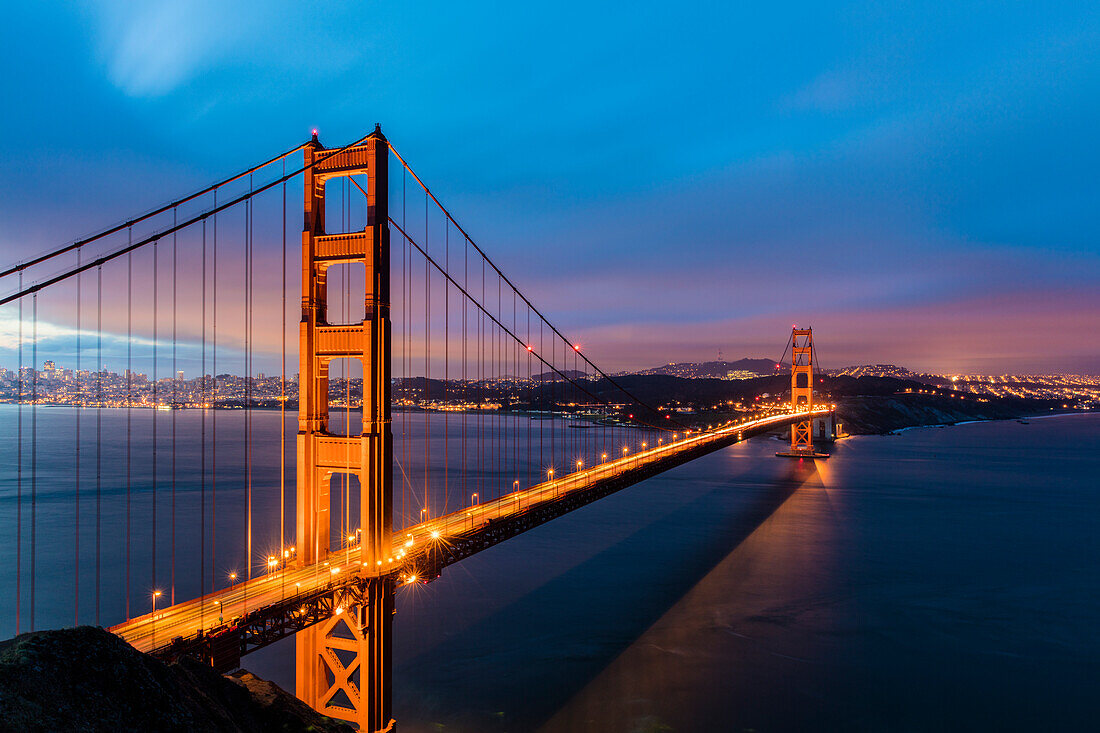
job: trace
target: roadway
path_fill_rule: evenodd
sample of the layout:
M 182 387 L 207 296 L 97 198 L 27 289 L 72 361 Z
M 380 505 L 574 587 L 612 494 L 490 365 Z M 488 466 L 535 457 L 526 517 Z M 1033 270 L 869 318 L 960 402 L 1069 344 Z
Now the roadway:
M 603 462 L 505 495 L 395 532 L 390 558 L 374 568 L 365 567 L 359 559 L 359 547 L 355 545 L 330 554 L 324 561 L 298 567 L 276 568 L 271 572 L 124 622 L 109 629 L 141 651 L 151 651 L 177 637 L 189 638 L 201 631 L 208 634 L 232 624 L 234 619 L 297 596 L 311 595 L 326 588 L 342 585 L 352 578 L 394 574 L 402 584 L 420 581 L 406 559 L 429 548 L 433 543 L 445 543 L 460 536 L 468 536 L 491 520 L 504 519 L 548 502 L 596 487 L 607 481 L 666 462 L 672 467 L 680 454 L 724 443 L 747 432 L 755 433 L 788 424 L 806 416 L 805 412 L 775 415 L 693 434 Z M 814 416 L 828 415 L 830 409 L 820 409 L 808 414 Z

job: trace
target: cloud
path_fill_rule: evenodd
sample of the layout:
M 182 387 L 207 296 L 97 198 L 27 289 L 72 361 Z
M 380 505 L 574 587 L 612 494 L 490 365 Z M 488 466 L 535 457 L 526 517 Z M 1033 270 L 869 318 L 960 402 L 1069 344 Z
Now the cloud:
M 233 38 L 247 31 L 245 19 L 227 17 L 228 13 L 209 0 L 195 2 L 134 3 L 130 2 L 103 2 L 90 6 L 95 18 L 98 46 L 109 80 L 125 94 L 135 97 L 155 97 L 167 94 L 188 81 L 221 58 L 232 45 Z
M 21 336 L 24 351 L 28 354 L 33 342 L 32 335 L 37 334 L 38 343 L 71 340 L 75 343 L 78 334 L 82 340 L 82 348 L 95 344 L 97 338 L 101 334 L 106 344 L 121 344 L 127 341 L 126 336 L 105 331 L 101 333 L 88 329 L 78 329 L 66 325 L 54 323 L 40 319 L 36 324 L 24 314 L 21 334 L 18 316 L 0 315 L 0 348 L 13 351 L 18 348 Z M 135 335 L 131 340 L 136 346 L 151 347 L 156 343 L 151 339 Z M 157 345 L 162 348 L 171 348 L 171 342 L 158 339 Z

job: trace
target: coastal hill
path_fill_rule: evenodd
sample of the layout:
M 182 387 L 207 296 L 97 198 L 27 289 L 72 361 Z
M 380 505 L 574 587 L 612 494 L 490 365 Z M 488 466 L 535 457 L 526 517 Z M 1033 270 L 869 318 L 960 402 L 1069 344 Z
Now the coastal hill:
M 770 359 L 750 358 L 744 358 L 734 361 L 715 361 L 699 363 L 690 362 L 682 363 L 672 363 L 662 366 L 629 373 L 644 375 L 664 375 L 695 379 L 708 378 L 727 379 L 731 373 L 740 378 L 748 378 L 752 376 L 772 376 L 776 371 L 776 363 Z
M 97 627 L 84 626 L 68 629 L 26 633 L 0 644 L 0 731 L 176 731 L 279 732 L 353 733 L 350 726 L 319 714 L 277 686 L 243 671 L 227 677 L 198 662 L 185 659 L 178 663 L 166 664 L 137 651 L 113 634 Z

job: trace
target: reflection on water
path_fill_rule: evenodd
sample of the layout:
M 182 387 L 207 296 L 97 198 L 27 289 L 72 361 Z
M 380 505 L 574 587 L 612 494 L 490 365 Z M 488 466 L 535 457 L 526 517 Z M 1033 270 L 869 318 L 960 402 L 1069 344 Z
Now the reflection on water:
M 1100 504 L 1094 481 L 1100 449 L 1100 418 L 1091 416 L 908 431 L 903 437 L 861 437 L 840 444 L 818 472 L 775 459 L 769 440 L 738 445 L 626 490 L 449 569 L 441 580 L 399 599 L 395 695 L 403 731 L 473 731 L 982 730 L 1086 729 L 1092 726 L 1093 692 L 1100 675 L 1099 539 L 1094 527 Z
M 791 463 L 790 474 L 777 481 L 774 510 L 649 628 L 563 706 L 541 730 L 548 731 L 665 729 L 680 730 L 720 730 L 725 723 L 731 728 L 774 729 L 784 722 L 803 723 L 802 729 L 813 728 L 813 717 L 791 710 L 763 684 L 759 669 L 779 663 L 793 667 L 822 664 L 825 660 L 806 657 L 817 652 L 797 627 L 809 623 L 820 636 L 833 633 L 828 599 L 835 584 L 834 561 L 836 518 L 830 497 L 812 463 Z M 761 701 L 772 699 L 756 720 L 746 719 L 735 701 L 750 691 Z

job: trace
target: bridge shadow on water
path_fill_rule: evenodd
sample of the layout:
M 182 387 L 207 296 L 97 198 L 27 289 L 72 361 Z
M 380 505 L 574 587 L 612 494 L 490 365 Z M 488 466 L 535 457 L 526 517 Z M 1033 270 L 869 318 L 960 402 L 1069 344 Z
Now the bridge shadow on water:
M 749 484 L 738 478 L 715 482 L 709 473 L 711 488 L 596 552 L 537 587 L 411 657 L 398 653 L 395 674 L 395 711 L 404 731 L 439 730 L 456 731 L 533 730 L 545 725 L 552 730 L 631 730 L 631 711 L 584 700 L 588 689 L 608 666 L 617 660 L 719 564 L 728 558 L 800 490 L 819 491 L 822 480 L 813 462 L 789 461 L 764 480 Z M 642 484 L 604 501 L 646 501 Z M 593 532 L 593 523 L 581 513 L 557 521 L 582 523 L 584 531 Z M 523 546 L 506 543 L 499 552 L 522 552 Z M 647 679 L 673 681 L 651 670 L 643 674 Z M 603 710 L 602 722 L 595 721 L 593 710 Z M 489 680 L 477 670 L 493 670 Z

